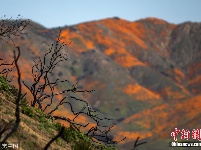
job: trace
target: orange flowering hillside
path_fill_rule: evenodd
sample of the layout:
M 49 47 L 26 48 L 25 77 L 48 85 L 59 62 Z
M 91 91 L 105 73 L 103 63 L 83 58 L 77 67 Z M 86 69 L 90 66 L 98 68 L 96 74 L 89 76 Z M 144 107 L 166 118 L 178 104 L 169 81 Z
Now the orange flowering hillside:
M 27 28 L 25 32 L 32 33 L 13 38 L 16 44 L 20 46 L 22 52 L 19 62 L 22 74 L 22 78 L 29 86 L 33 80 L 31 72 L 33 63 L 40 57 L 44 56 L 48 49 L 58 38 L 59 30 L 61 30 L 61 37 L 64 37 L 59 41 L 68 44 L 62 51 L 68 56 L 68 60 L 59 65 L 50 76 L 50 80 L 63 79 L 68 79 L 71 84 L 62 84 L 55 88 L 56 92 L 69 88 L 73 84 L 78 83 L 78 87 L 82 90 L 96 90 L 91 93 L 69 93 L 88 102 L 92 108 L 96 110 L 100 109 L 100 117 L 106 117 L 115 119 L 111 121 L 105 121 L 104 124 L 113 125 L 111 136 L 116 140 L 120 140 L 126 136 L 128 138 L 119 144 L 119 149 L 131 149 L 135 139 L 140 135 L 140 139 L 149 142 L 138 148 L 151 150 L 168 148 L 168 143 L 172 140 L 171 133 L 175 127 L 182 129 L 187 129 L 200 128 L 200 123 L 199 115 L 201 112 L 200 108 L 201 92 L 201 23 L 186 22 L 178 25 L 169 23 L 163 20 L 155 18 L 147 18 L 135 21 L 129 21 L 115 17 L 59 28 L 48 29 L 35 23 L 33 27 Z M 0 57 L 8 61 L 12 61 L 12 51 L 16 48 L 0 40 Z M 53 114 L 67 116 L 73 120 L 73 116 L 68 105 L 63 105 Z M 82 115 L 77 118 L 78 123 L 90 123 L 89 128 L 96 125 L 86 116 Z M 68 100 L 73 104 L 75 109 L 80 109 L 80 104 L 72 100 Z M 23 86 L 24 92 L 27 92 L 27 96 L 30 102 L 32 98 L 28 90 Z M 63 97 L 59 96 L 54 101 L 54 107 Z M 10 74 L 15 76 L 15 71 Z M 15 84 L 15 78 L 12 83 Z M 61 122 L 67 125 L 67 123 Z

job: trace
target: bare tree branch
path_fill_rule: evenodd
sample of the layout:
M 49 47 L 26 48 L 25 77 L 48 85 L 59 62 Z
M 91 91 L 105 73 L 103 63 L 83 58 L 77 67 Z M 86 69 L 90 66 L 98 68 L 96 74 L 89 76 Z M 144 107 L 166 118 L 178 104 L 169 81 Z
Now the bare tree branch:
M 61 93 L 54 94 L 54 89 L 58 84 L 59 83 L 65 82 L 69 82 L 68 80 L 62 81 L 61 82 L 58 78 L 55 82 L 51 82 L 49 77 L 52 73 L 57 65 L 58 65 L 63 61 L 67 60 L 68 59 L 66 54 L 62 53 L 63 47 L 68 44 L 62 43 L 61 44 L 61 39 L 64 37 L 60 37 L 60 33 L 59 32 L 59 37 L 55 43 L 51 45 L 48 52 L 46 53 L 45 54 L 43 58 L 38 57 L 38 61 L 33 60 L 34 62 L 34 64 L 32 68 L 32 74 L 34 82 L 30 87 L 24 82 L 23 82 L 26 87 L 28 88 L 32 95 L 33 95 L 34 99 L 31 103 L 31 106 L 34 107 L 38 104 L 38 108 L 42 111 L 46 111 L 44 110 L 51 105 L 53 101 L 53 99 L 56 95 L 63 94 Z M 50 102 L 43 110 L 42 105 L 43 101 L 48 98 L 50 98 Z M 49 93 L 45 92 L 48 90 L 52 91 Z M 67 92 L 68 91 L 63 91 L 63 93 Z
M 13 20 L 11 16 L 8 20 L 8 18 L 5 19 L 1 17 L 0 24 L 0 39 L 6 42 L 6 43 L 10 43 L 9 42 L 10 39 L 14 44 L 13 36 L 20 36 L 24 34 L 23 31 L 27 26 L 31 26 L 30 21 L 31 20 L 22 20 L 21 16 L 19 14 L 15 20 Z M 4 17 L 6 17 L 5 15 Z M 15 47 L 15 44 L 14 45 Z
M 1 57 L 0 62 L 1 71 L 0 69 L 0 75 L 3 76 L 8 79 L 9 78 L 7 78 L 9 73 L 12 72 L 12 71 L 15 67 L 14 62 L 16 61 L 14 60 L 10 63 L 9 63 L 3 59 Z

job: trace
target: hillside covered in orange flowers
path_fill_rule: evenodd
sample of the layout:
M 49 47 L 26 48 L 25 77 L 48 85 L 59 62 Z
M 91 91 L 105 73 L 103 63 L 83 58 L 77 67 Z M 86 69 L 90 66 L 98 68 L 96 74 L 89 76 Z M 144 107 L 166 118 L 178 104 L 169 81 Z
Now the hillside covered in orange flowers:
M 101 116 L 106 116 L 115 120 L 111 123 L 115 126 L 111 130 L 112 135 L 115 140 L 120 140 L 124 137 L 128 137 L 118 145 L 120 149 L 131 148 L 138 135 L 142 141 L 149 142 L 139 147 L 139 149 L 165 149 L 169 148 L 169 142 L 174 140 L 170 135 L 174 128 L 187 129 L 200 128 L 201 121 L 200 117 L 201 97 L 201 23 L 186 22 L 178 25 L 169 23 L 163 20 L 154 18 L 147 18 L 132 22 L 116 17 L 59 28 L 48 29 L 34 22 L 32 27 L 25 30 L 30 33 L 21 37 L 14 37 L 16 44 L 20 45 L 22 53 L 20 60 L 21 71 L 23 80 L 28 84 L 32 81 L 31 68 L 33 64 L 33 60 L 47 52 L 49 46 L 57 37 L 60 29 L 61 35 L 67 37 L 60 42 L 71 43 L 65 48 L 65 52 L 68 56 L 68 61 L 58 67 L 51 78 L 65 78 L 74 83 L 78 82 L 81 89 L 93 89 L 96 91 L 89 94 L 80 94 L 79 97 L 87 101 L 95 109 L 101 109 Z M 11 54 L 14 47 L 0 40 L 0 56 L 5 59 L 12 60 Z M 63 106 L 54 114 L 64 114 L 70 116 L 70 110 Z M 91 122 L 86 117 L 80 115 L 79 122 Z M 61 85 L 59 90 L 67 88 L 67 85 Z M 28 90 L 24 87 L 25 92 Z

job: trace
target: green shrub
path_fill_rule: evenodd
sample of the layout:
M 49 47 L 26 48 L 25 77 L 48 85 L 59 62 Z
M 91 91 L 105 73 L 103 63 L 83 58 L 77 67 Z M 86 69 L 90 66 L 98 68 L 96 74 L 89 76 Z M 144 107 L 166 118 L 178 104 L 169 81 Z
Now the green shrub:
M 62 127 L 61 123 L 57 122 L 55 122 L 52 127 L 54 129 L 57 131 L 60 131 Z
M 11 89 L 11 88 L 7 81 L 5 77 L 1 76 L 0 77 L 0 88 L 5 91 L 7 91 Z
M 114 147 L 110 147 L 105 145 L 95 144 L 94 143 L 91 139 L 91 138 L 85 135 L 84 133 L 77 130 L 71 125 L 71 126 L 67 128 L 65 126 L 65 128 L 61 137 L 64 140 L 68 143 L 72 144 L 71 145 L 72 150 L 116 150 L 116 148 Z M 61 123 L 55 122 L 52 127 L 56 130 L 59 131 L 61 130 L 62 126 L 62 124 Z
M 26 115 L 30 117 L 34 117 L 34 114 L 32 109 L 28 107 L 21 107 L 21 112 Z
M 90 138 L 83 133 L 77 130 L 71 125 L 69 128 L 65 128 L 63 133 L 62 138 L 69 143 L 76 141 L 86 141 L 86 142 L 90 141 Z
M 44 124 L 44 128 L 46 126 L 48 129 L 50 125 L 50 123 L 48 121 L 47 116 L 46 118 L 47 115 L 43 112 L 40 110 L 36 108 L 32 107 L 32 108 L 35 112 L 36 113 L 36 117 L 35 117 L 40 123 Z
M 76 142 L 71 146 L 72 150 L 93 150 L 94 148 L 94 146 L 90 143 L 92 142 L 86 142 L 80 141 L 82 142 L 78 141 L 80 142 Z
M 55 142 L 57 142 L 55 143 L 65 148 L 65 144 L 63 142 L 61 138 L 57 138 Z
M 26 99 L 22 99 L 24 100 L 21 100 L 21 105 L 20 103 L 21 108 L 21 112 L 26 115 L 33 118 L 34 117 L 34 113 L 32 108 L 28 106 L 28 103 Z
M 9 88 L 9 90 L 13 95 L 17 97 L 18 95 L 18 90 L 13 84 L 10 90 Z

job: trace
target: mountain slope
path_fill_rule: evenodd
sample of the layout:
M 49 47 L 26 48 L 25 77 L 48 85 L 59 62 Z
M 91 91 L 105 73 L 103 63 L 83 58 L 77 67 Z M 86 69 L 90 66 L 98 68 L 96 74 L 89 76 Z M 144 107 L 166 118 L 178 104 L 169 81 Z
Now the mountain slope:
M 21 120 L 18 128 L 16 132 L 9 138 L 8 138 L 7 142 L 13 144 L 18 144 L 18 147 L 22 150 L 26 149 L 27 150 L 39 149 L 43 149 L 50 140 L 57 135 L 57 131 L 58 132 L 54 126 L 54 123 L 49 120 L 45 119 L 40 116 L 37 118 L 38 113 L 33 110 L 28 112 L 28 108 L 26 113 L 20 113 L 20 118 Z M 15 120 L 15 110 L 16 104 L 15 106 L 14 101 L 16 96 L 8 90 L 4 91 L 0 85 L 0 124 L 1 130 L 6 125 L 8 129 L 12 127 L 12 123 L 11 122 Z M 70 150 L 71 148 L 70 144 L 67 144 L 67 142 L 60 138 L 54 142 L 53 142 L 49 149 L 52 150 L 58 149 L 63 150 Z
M 156 142 L 164 139 L 166 146 L 172 139 L 170 134 L 175 127 L 188 128 L 199 128 L 200 121 L 197 119 L 200 113 L 198 107 L 200 102 L 201 86 L 201 65 L 200 61 L 201 53 L 201 23 L 194 23 L 188 22 L 177 25 L 155 18 L 148 18 L 132 22 L 117 18 L 109 18 L 101 20 L 61 28 L 61 35 L 67 37 L 61 42 L 73 42 L 64 49 L 65 53 L 69 56 L 69 60 L 57 68 L 51 79 L 62 78 L 66 78 L 73 82 L 78 81 L 81 89 L 95 89 L 96 91 L 91 94 L 79 95 L 83 99 L 87 100 L 94 109 L 100 109 L 102 112 L 101 116 L 109 116 L 117 120 L 112 122 L 115 126 L 112 134 L 117 140 L 124 136 L 128 139 L 121 143 L 123 147 L 134 140 L 138 135 L 148 141 L 147 146 L 150 144 L 152 149 L 156 149 L 153 146 L 153 138 Z M 24 68 L 22 71 L 23 78 L 29 84 L 31 80 L 30 67 L 32 63 L 31 60 L 35 59 L 45 53 L 48 48 L 47 44 L 51 44 L 58 35 L 59 28 L 47 29 L 40 27 L 26 30 L 32 34 L 22 38 L 16 38 L 15 41 L 20 45 L 23 52 L 21 61 Z M 0 47 L 1 49 L 0 54 L 5 58 L 9 59 L 8 52 L 13 49 L 1 41 Z M 56 114 L 69 114 L 66 110 L 67 107 L 62 107 Z M 82 122 L 90 121 L 83 117 Z M 159 143 L 156 148 L 162 148 Z M 66 87 L 64 84 L 61 89 Z M 110 124 L 112 123 L 104 122 Z

